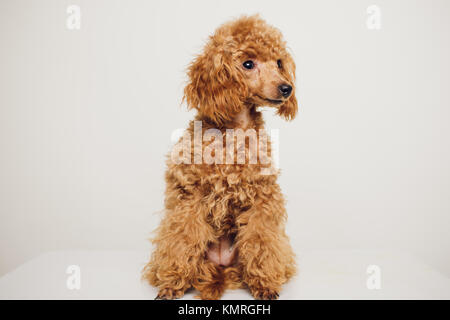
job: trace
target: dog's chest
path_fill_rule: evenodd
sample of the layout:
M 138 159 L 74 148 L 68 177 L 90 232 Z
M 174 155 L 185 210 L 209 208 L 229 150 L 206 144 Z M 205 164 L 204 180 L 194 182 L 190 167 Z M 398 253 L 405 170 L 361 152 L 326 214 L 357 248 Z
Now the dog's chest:
M 254 191 L 255 185 L 254 181 L 249 180 L 247 174 L 238 169 L 230 169 L 225 172 L 219 170 L 209 175 L 207 181 L 204 181 L 202 185 L 202 191 L 204 199 L 211 200 L 211 205 L 221 207 L 226 206 L 231 211 L 240 210 L 248 206 L 254 197 Z

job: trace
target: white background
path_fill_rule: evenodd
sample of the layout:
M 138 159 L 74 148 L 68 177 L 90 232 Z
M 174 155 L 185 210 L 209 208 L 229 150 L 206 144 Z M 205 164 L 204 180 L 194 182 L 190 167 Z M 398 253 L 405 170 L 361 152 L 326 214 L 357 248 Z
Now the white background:
M 316 1 L 147 1 L 51 0 L 33 1 L 1 0 L 0 8 L 0 276 L 32 257 L 54 250 L 149 250 L 148 237 L 159 221 L 163 203 L 165 156 L 170 148 L 170 136 L 175 129 L 185 127 L 194 114 L 180 105 L 186 66 L 218 25 L 243 13 L 257 13 L 282 31 L 297 62 L 297 97 L 301 105 L 297 119 L 289 123 L 273 116 L 273 110 L 266 111 L 267 128 L 280 129 L 280 183 L 288 201 L 288 231 L 297 254 L 309 250 L 375 250 L 411 253 L 450 276 L 450 1 Z M 366 28 L 367 6 L 377 4 L 382 11 L 382 29 L 377 31 Z M 81 30 L 68 31 L 66 9 L 71 3 L 81 7 Z

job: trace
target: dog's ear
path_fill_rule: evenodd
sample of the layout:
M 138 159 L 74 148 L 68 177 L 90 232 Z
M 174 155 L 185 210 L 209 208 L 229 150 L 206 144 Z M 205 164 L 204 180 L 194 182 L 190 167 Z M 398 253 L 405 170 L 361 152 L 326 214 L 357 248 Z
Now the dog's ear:
M 284 60 L 283 68 L 283 72 L 286 77 L 291 80 L 293 89 L 291 95 L 287 101 L 278 108 L 277 114 L 283 117 L 287 120 L 291 120 L 294 119 L 298 111 L 298 107 L 297 100 L 295 94 L 295 78 L 296 80 L 295 71 L 296 67 L 294 61 L 289 54 Z
M 207 46 L 203 54 L 199 55 L 190 65 L 188 69 L 188 83 L 185 88 L 183 100 L 186 101 L 189 109 L 194 108 L 198 110 L 199 114 L 207 117 L 219 125 L 231 120 L 240 111 L 247 96 L 248 89 L 242 75 L 233 63 L 231 52 L 226 52 L 222 47 L 217 47 Z

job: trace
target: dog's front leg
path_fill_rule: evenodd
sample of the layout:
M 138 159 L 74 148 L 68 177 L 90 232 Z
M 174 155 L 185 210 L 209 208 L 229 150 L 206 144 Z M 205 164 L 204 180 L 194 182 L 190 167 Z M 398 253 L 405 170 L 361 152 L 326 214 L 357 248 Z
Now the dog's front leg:
M 202 273 L 209 272 L 204 262 L 204 258 L 208 243 L 214 238 L 212 227 L 207 223 L 203 213 L 206 209 L 202 207 L 200 200 L 193 196 L 177 202 L 177 204 L 167 212 L 159 227 L 156 238 L 153 239 L 155 248 L 150 261 L 143 270 L 143 277 L 148 280 L 150 284 L 159 288 L 158 299 L 170 299 L 179 298 L 184 295 L 185 290 L 192 286 L 194 280 Z
M 295 262 L 294 255 L 284 230 L 285 212 L 284 205 L 284 201 L 278 187 L 274 187 L 267 193 L 260 192 L 252 208 L 240 215 L 237 220 L 239 230 L 238 231 L 237 242 L 239 253 L 239 259 L 243 266 L 243 280 L 248 286 L 253 296 L 257 299 L 277 299 L 282 286 L 295 272 Z

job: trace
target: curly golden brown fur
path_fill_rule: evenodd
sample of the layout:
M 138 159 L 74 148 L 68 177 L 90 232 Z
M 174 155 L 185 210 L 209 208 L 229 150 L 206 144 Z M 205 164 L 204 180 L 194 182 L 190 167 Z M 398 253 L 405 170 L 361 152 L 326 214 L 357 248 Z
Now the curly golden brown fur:
M 277 299 L 283 283 L 293 276 L 296 270 L 294 255 L 285 232 L 286 212 L 284 198 L 276 181 L 278 173 L 270 159 L 271 150 L 270 141 L 264 143 L 258 140 L 258 153 L 265 147 L 269 157 L 260 157 L 256 163 L 250 163 L 249 152 L 245 152 L 245 163 L 235 163 L 227 164 L 223 161 L 208 163 L 177 162 L 171 157 L 167 160 L 165 213 L 153 242 L 155 249 L 149 262 L 143 270 L 143 277 L 159 289 L 157 298 L 166 299 L 180 298 L 188 288 L 193 287 L 199 291 L 201 299 L 219 299 L 226 288 L 248 287 L 256 299 Z M 223 141 L 215 137 L 214 143 L 225 146 L 228 129 L 253 129 L 258 132 L 258 139 L 263 139 L 265 134 L 262 116 L 257 108 L 264 105 L 275 107 L 278 115 L 290 120 L 297 114 L 297 102 L 295 96 L 295 65 L 280 32 L 257 16 L 245 16 L 220 26 L 206 44 L 203 53 L 196 57 L 188 69 L 189 80 L 184 92 L 188 107 L 197 110 L 196 121 L 200 121 L 203 135 L 213 128 L 218 129 Z M 207 138 L 198 150 L 191 144 L 188 150 L 189 161 L 193 159 L 213 144 Z M 238 150 L 249 150 L 250 138 L 243 141 L 233 137 L 234 147 L 232 157 L 236 158 Z M 186 131 L 187 136 L 194 136 L 194 120 Z M 226 157 L 225 153 L 213 152 L 215 159 Z M 270 174 L 264 173 L 264 169 L 271 169 Z

